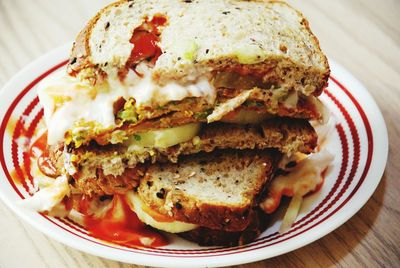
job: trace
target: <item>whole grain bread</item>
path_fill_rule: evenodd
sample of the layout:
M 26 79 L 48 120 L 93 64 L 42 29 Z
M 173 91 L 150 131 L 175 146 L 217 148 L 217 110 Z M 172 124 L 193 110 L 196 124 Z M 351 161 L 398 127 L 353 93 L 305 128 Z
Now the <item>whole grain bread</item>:
M 160 30 L 160 40 L 158 44 L 162 52 L 153 69 L 153 79 L 162 85 L 171 80 L 184 83 L 192 80 L 199 76 L 208 76 L 212 73 L 228 71 L 238 72 L 243 75 L 261 75 L 265 81 L 277 86 L 297 90 L 306 95 L 319 95 L 326 84 L 330 73 L 328 62 L 321 50 L 317 39 L 311 31 L 308 22 L 299 11 L 295 10 L 286 3 L 277 1 L 203 0 L 188 1 L 174 0 L 140 0 L 132 1 L 122 0 L 105 7 L 91 20 L 78 36 L 73 46 L 68 72 L 95 83 L 107 76 L 114 76 L 125 68 L 130 68 L 127 64 L 134 45 L 130 41 L 135 29 L 142 25 L 145 20 L 150 20 L 155 16 L 164 16 L 168 21 Z
M 137 192 L 142 201 L 149 207 L 159 213 L 179 221 L 190 223 L 216 230 L 221 230 L 231 232 L 237 232 L 245 230 L 251 222 L 254 216 L 254 209 L 258 204 L 258 197 L 273 174 L 277 163 L 281 155 L 275 151 L 266 151 L 250 150 L 248 151 L 220 151 L 209 154 L 200 154 L 188 156 L 177 163 L 154 164 L 149 167 L 144 177 L 140 182 Z
M 277 118 L 268 120 L 259 126 L 239 125 L 224 123 L 215 123 L 204 126 L 196 138 L 165 149 L 157 148 L 145 150 L 141 153 L 129 152 L 126 147 L 117 145 L 99 146 L 94 144 L 70 150 L 75 159 L 71 164 L 78 172 L 73 175 L 75 188 L 81 192 L 88 195 L 124 193 L 136 186 L 138 179 L 131 175 L 138 164 L 162 161 L 178 162 L 178 157 L 203 152 L 210 152 L 220 149 L 235 149 L 242 150 L 257 149 L 261 150 L 271 148 L 276 149 L 285 154 L 299 152 L 312 153 L 317 144 L 317 136 L 315 131 L 307 121 L 285 118 Z M 51 149 L 50 157 L 59 174 L 65 166 L 65 153 L 62 144 Z
M 301 152 L 307 154 L 313 152 L 317 144 L 318 137 L 315 131 L 308 121 L 289 118 L 273 118 L 257 126 L 251 125 L 242 125 L 222 123 L 217 123 L 205 126 L 199 135 L 198 145 L 191 141 L 185 142 L 173 147 L 169 148 L 164 152 L 172 162 L 176 162 L 178 155 L 187 155 L 202 152 L 210 152 L 217 149 L 263 149 L 274 148 L 285 154 L 291 154 L 297 152 Z

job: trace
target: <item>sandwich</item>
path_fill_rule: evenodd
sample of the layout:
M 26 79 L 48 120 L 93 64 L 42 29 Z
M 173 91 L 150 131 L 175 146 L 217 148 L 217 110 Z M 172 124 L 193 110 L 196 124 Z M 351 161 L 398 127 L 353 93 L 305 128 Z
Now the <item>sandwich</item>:
M 116 200 L 125 200 L 140 222 L 147 226 L 166 232 L 174 233 L 202 245 L 235 245 L 251 242 L 266 228 L 269 215 L 279 204 L 279 199 L 271 203 L 273 181 L 283 181 L 300 161 L 314 161 L 306 155 L 318 155 L 318 136 L 311 122 L 325 122 L 328 113 L 318 97 L 326 86 L 330 72 L 328 62 L 303 15 L 285 3 L 276 1 L 203 0 L 185 1 L 122 1 L 107 6 L 88 22 L 74 42 L 66 71 L 44 80 L 37 91 L 43 107 L 47 129 L 47 149 L 38 160 L 39 172 L 55 180 L 25 202 L 38 210 L 50 212 L 62 204 L 69 214 L 73 209 L 86 216 L 97 215 Z M 322 167 L 313 175 L 319 175 L 330 161 L 323 161 Z M 315 182 L 300 197 L 317 188 Z M 81 200 L 93 202 L 82 210 Z

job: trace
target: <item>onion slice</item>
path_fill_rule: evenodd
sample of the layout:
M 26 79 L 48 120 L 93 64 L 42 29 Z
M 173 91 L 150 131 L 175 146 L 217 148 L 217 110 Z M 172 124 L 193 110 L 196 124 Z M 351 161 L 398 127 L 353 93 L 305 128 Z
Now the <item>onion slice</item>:
M 279 230 L 279 233 L 283 233 L 289 230 L 293 224 L 297 217 L 300 210 L 303 199 L 302 195 L 298 193 L 296 193 L 291 200 L 286 212 Z

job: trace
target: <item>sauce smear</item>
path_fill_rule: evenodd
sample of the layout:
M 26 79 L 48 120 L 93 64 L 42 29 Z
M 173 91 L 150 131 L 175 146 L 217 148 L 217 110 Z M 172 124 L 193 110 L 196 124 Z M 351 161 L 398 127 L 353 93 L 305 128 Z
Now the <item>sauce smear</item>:
M 168 244 L 168 240 L 159 233 L 142 223 L 131 209 L 128 204 L 124 196 L 120 195 L 114 195 L 112 202 L 111 207 L 103 216 L 97 217 L 93 215 L 86 215 L 84 218 L 85 227 L 92 236 L 109 242 L 131 247 L 160 247 Z
M 29 152 L 31 159 L 33 159 L 37 158 L 37 164 L 40 171 L 47 176 L 54 178 L 58 176 L 58 174 L 57 170 L 54 166 L 49 157 L 49 152 L 47 149 L 47 132 L 43 134 L 36 140 L 34 142 L 31 146 Z
M 20 165 L 17 169 L 12 170 L 11 174 L 10 174 L 14 182 L 22 185 L 26 185 L 26 178 L 28 178 L 31 171 L 30 166 L 31 160 L 37 160 L 38 165 L 39 169 L 42 173 L 47 175 L 44 171 L 50 171 L 50 169 L 53 174 L 56 170 L 48 159 L 47 149 L 47 133 L 44 133 L 29 146 L 29 150 L 23 153 L 26 155 L 25 163 Z M 26 130 L 21 132 L 20 137 L 26 138 L 29 144 L 32 138 L 25 134 Z
M 129 205 L 124 195 L 115 194 L 112 198 L 110 205 L 107 210 L 103 209 L 102 215 L 94 215 L 93 211 L 99 214 L 101 208 L 95 209 L 98 202 L 97 198 L 74 194 L 68 197 L 66 196 L 60 203 L 64 205 L 66 211 L 73 209 L 78 210 L 83 215 L 83 219 L 86 230 L 94 237 L 108 242 L 130 247 L 160 247 L 168 244 L 168 240 L 163 235 L 141 222 Z M 57 177 L 57 171 L 50 159 L 47 143 L 47 131 L 30 144 L 26 149 L 26 157 L 29 161 L 29 165 L 22 165 L 11 172 L 11 176 L 15 182 L 23 186 L 29 191 L 25 181 L 31 166 L 30 161 L 37 162 L 40 171 L 44 174 L 50 177 Z M 25 131 L 17 137 L 25 137 Z M 32 137 L 29 137 L 28 143 L 30 143 Z
M 168 240 L 159 233 L 141 222 L 132 210 L 126 200 L 125 196 L 116 194 L 112 198 L 109 208 L 100 215 L 93 215 L 102 208 L 96 208 L 97 198 L 81 195 L 73 195 L 69 197 L 65 197 L 61 202 L 64 206 L 67 212 L 74 208 L 78 210 L 83 216 L 84 222 L 84 226 L 93 237 L 112 243 L 130 247 L 160 247 L 168 244 Z M 47 148 L 47 133 L 45 133 L 32 143 L 29 149 L 29 157 L 33 160 L 37 159 L 37 163 L 41 172 L 48 176 L 53 177 L 57 176 L 57 171 L 50 160 Z

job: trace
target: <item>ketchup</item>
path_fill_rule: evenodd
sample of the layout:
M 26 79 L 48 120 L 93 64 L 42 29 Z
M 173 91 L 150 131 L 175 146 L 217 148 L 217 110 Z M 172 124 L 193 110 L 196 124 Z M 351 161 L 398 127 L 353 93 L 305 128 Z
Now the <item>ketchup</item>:
M 51 161 L 49 156 L 49 152 L 47 149 L 47 132 L 46 132 L 40 136 L 31 146 L 29 152 L 30 158 L 37 158 L 37 164 L 40 171 L 47 176 L 52 177 L 57 177 L 58 174 L 56 169 Z
M 26 173 L 25 169 L 22 165 L 18 168 L 21 170 L 22 174 L 21 176 L 16 169 L 11 170 L 10 175 L 14 183 L 15 183 L 19 185 L 23 185 L 25 182 Z
M 66 212 L 74 208 L 80 212 L 83 216 L 84 222 L 84 228 L 94 237 L 108 242 L 130 247 L 160 247 L 168 244 L 168 240 L 158 232 L 141 222 L 129 205 L 123 195 L 116 194 L 112 197 L 110 208 L 100 216 L 93 213 L 99 209 L 95 207 L 97 201 L 97 197 L 91 197 L 84 195 L 74 194 L 64 198 L 61 203 L 65 206 Z M 47 148 L 47 133 L 43 133 L 30 147 L 28 153 L 30 159 L 36 159 L 41 172 L 48 176 L 56 174 L 56 169 L 50 160 Z M 13 175 L 17 178 L 23 179 L 25 177 Z M 160 218 L 160 220 L 168 220 L 168 218 Z M 22 169 L 24 173 L 26 169 Z
M 101 217 L 96 217 L 93 215 L 85 215 L 84 218 L 85 227 L 92 236 L 106 241 L 126 246 L 135 247 L 160 247 L 168 244 L 168 240 L 159 233 L 147 226 L 139 220 L 137 216 L 128 205 L 124 196 L 115 194 L 113 198 L 111 208 Z
M 47 132 L 44 132 L 39 138 L 35 140 L 33 144 L 31 145 L 29 153 L 32 156 L 36 155 L 35 154 L 35 150 L 37 150 L 41 152 L 45 152 L 47 147 Z
M 146 59 L 151 59 L 151 62 L 154 63 L 162 53 L 160 48 L 156 45 L 159 39 L 155 34 L 145 31 L 139 30 L 141 31 L 135 31 L 130 41 L 134 46 L 133 51 L 132 49 L 130 60 L 131 64 L 137 64 L 142 61 Z
M 167 21 L 166 17 L 162 15 L 155 15 L 151 21 L 146 18 L 144 23 L 142 25 L 135 29 L 130 40 L 134 47 L 131 52 L 130 58 L 129 58 L 125 67 L 130 68 L 139 76 L 143 76 L 136 71 L 136 66 L 144 60 L 148 60 L 153 66 L 162 52 L 158 45 L 160 32 L 159 27 L 165 25 Z M 125 72 L 119 75 L 126 76 L 127 69 Z

